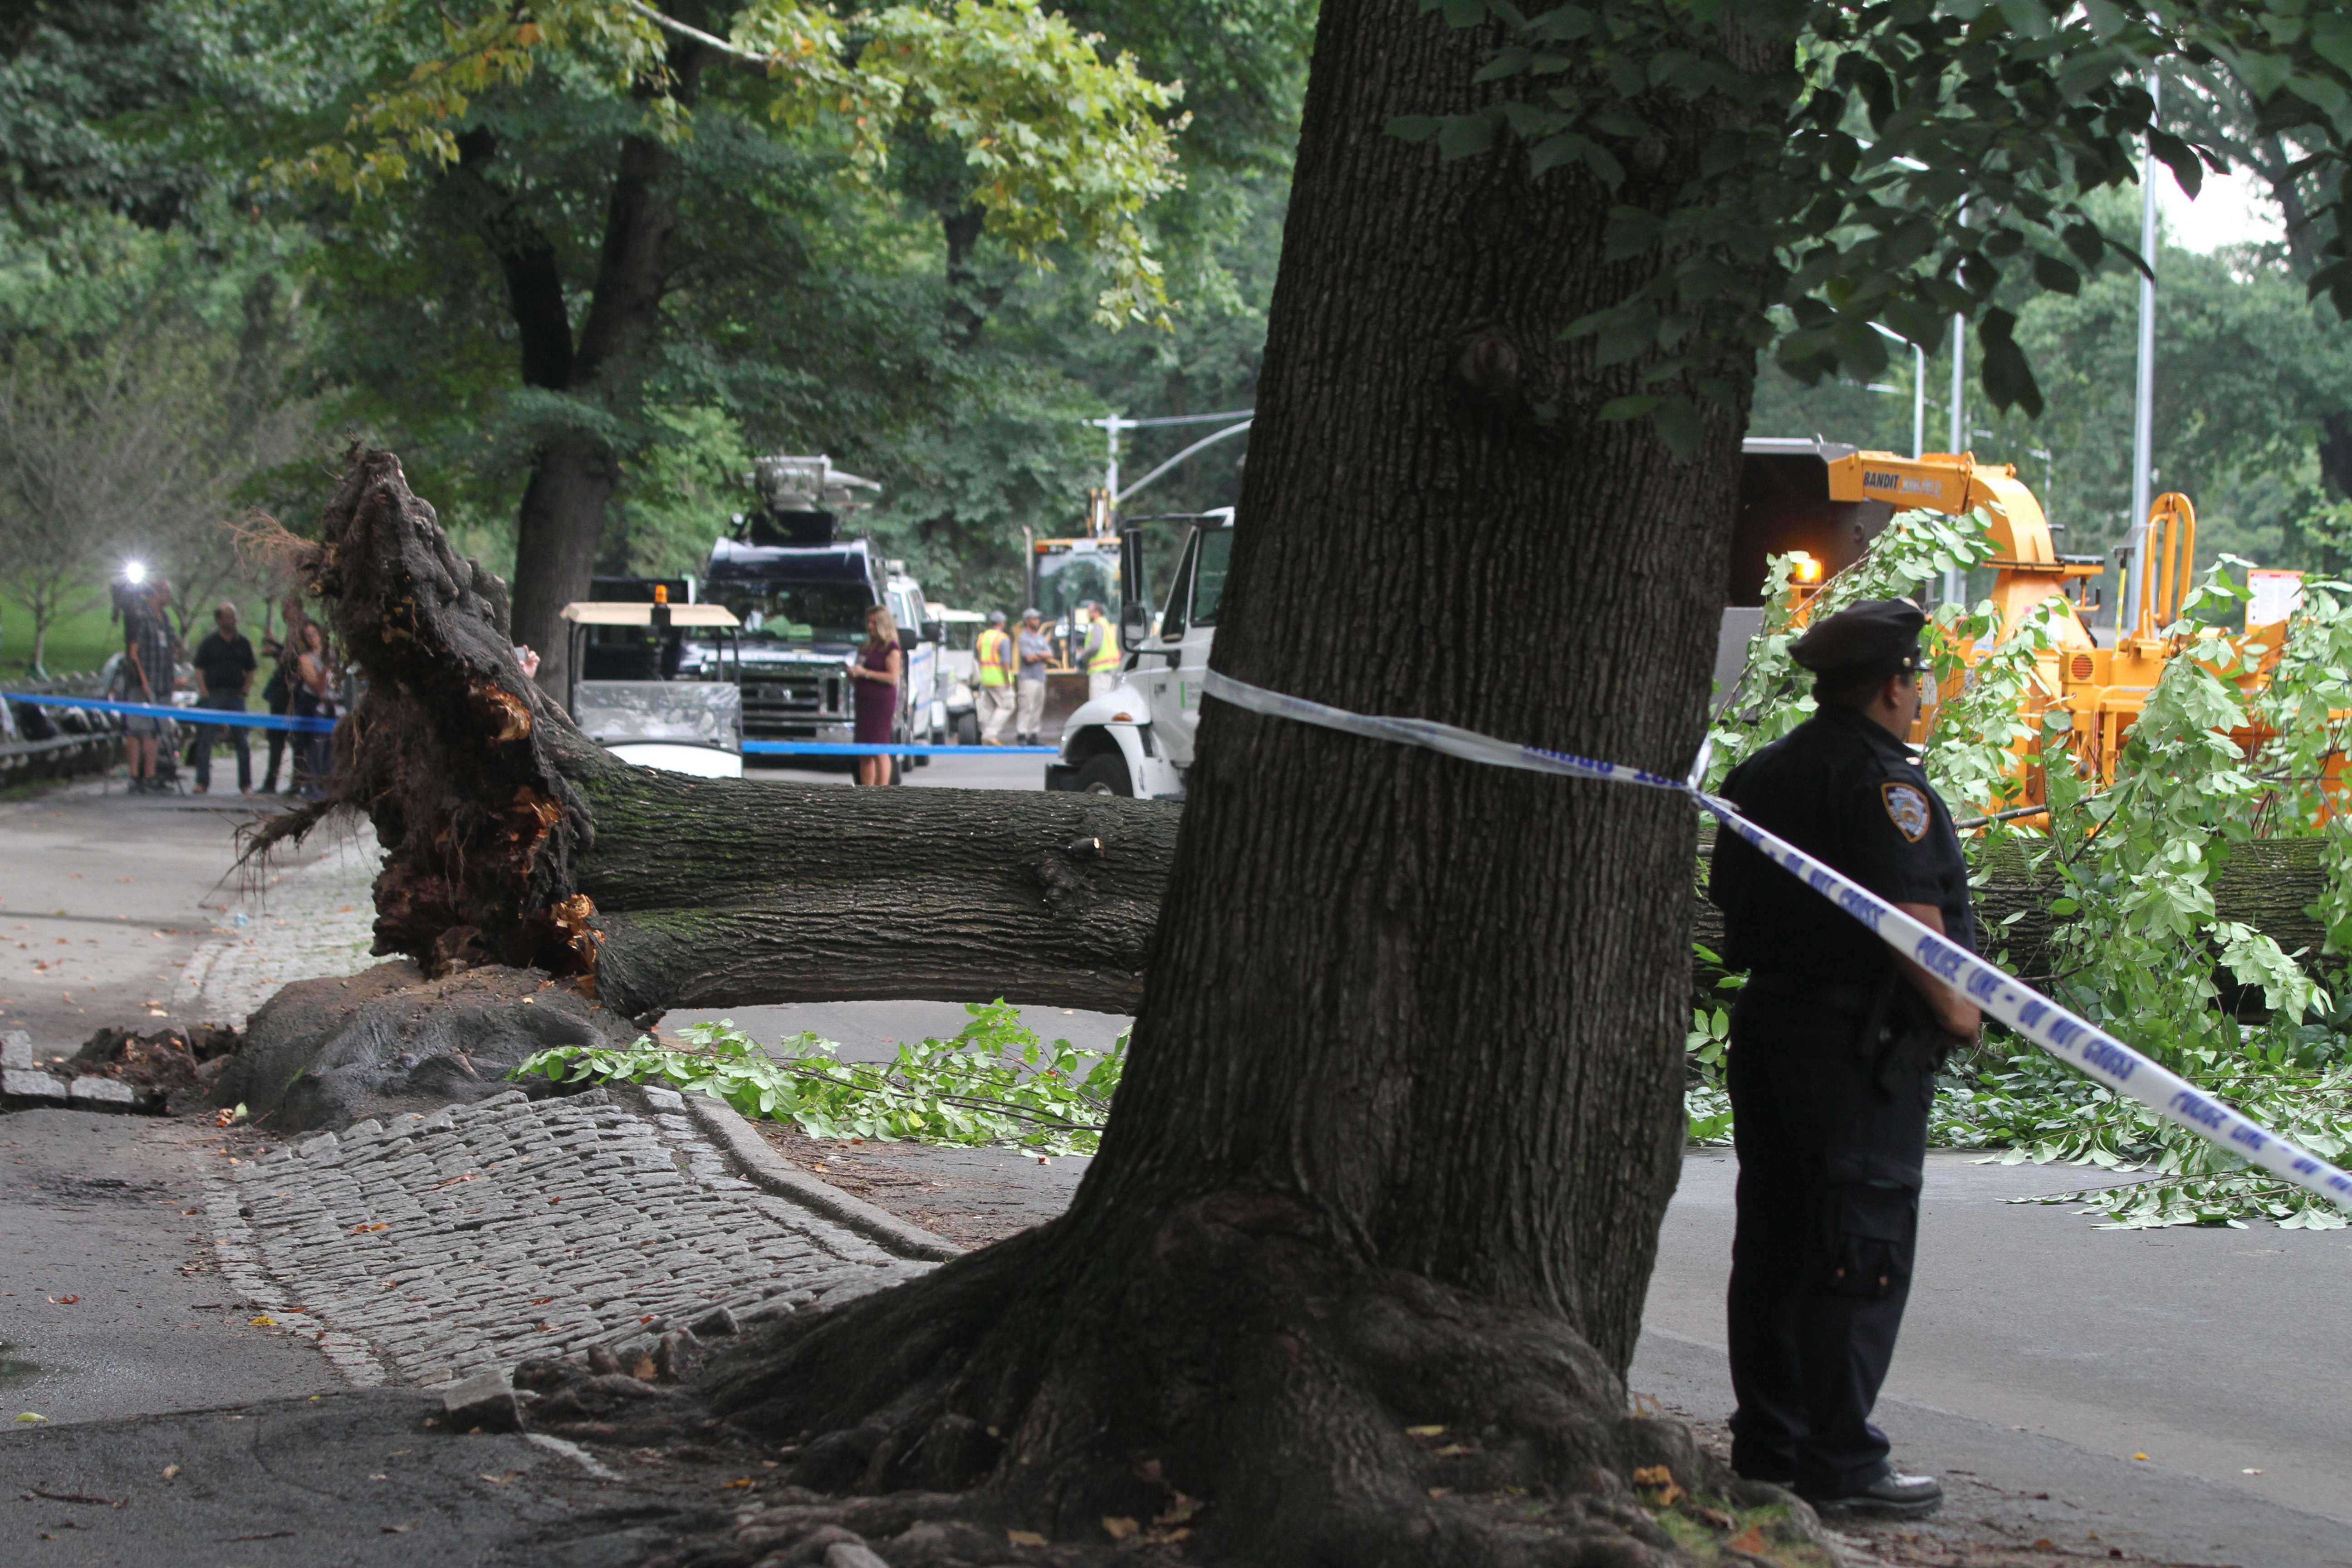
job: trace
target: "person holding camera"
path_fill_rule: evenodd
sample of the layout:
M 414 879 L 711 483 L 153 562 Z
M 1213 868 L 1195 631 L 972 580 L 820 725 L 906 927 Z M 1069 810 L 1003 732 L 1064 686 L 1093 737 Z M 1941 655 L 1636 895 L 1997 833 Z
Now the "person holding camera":
M 175 644 L 166 611 L 170 596 L 169 583 L 161 577 L 132 584 L 121 597 L 125 639 L 124 655 L 116 670 L 115 695 L 120 701 L 168 707 L 176 684 Z M 158 775 L 159 747 L 170 731 L 171 721 L 155 715 L 131 714 L 124 717 L 123 731 L 131 794 L 163 793 L 167 787 Z
M 1732 1465 L 1742 1477 L 1789 1486 L 1823 1511 L 1917 1518 L 1941 1506 L 1937 1479 L 1895 1472 L 1886 1436 L 1868 1420 L 1890 1363 L 1912 1279 L 1928 1114 L 1944 1055 L 1976 1039 L 1980 1021 L 1975 1006 L 1843 910 L 1730 832 L 1717 835 L 1708 895 L 1725 912 L 1727 966 L 1750 972 L 1732 1016 L 1727 1074 L 1738 1166 L 1727 1331 L 1734 1395 Z M 1818 622 L 1790 648 L 1793 660 L 1814 675 L 1815 716 L 1731 772 L 1722 792 L 1748 818 L 1973 952 L 1968 866 L 1948 810 L 1905 744 L 1919 709 L 1921 609 L 1906 599 L 1860 603 Z

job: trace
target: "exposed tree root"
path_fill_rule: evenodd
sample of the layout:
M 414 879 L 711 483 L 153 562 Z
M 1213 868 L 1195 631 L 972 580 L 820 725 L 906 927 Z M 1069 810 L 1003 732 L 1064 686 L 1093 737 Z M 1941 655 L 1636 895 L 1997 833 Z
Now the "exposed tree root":
M 1594 1352 L 1554 1319 L 1481 1303 L 1424 1279 L 1367 1263 L 1310 1207 L 1275 1194 L 1232 1191 L 1170 1207 L 1148 1231 L 1106 1246 L 1062 1220 L 947 1265 L 922 1280 L 827 1311 L 771 1320 L 721 1348 L 689 1389 L 730 1433 L 782 1460 L 782 1497 L 723 1538 L 686 1544 L 656 1560 L 661 1568 L 814 1563 L 845 1531 L 873 1542 L 892 1568 L 952 1563 L 1141 1561 L 1449 1568 L 1832 1561 L 1811 1513 L 1780 1491 L 1735 1479 L 1678 1424 L 1626 1415 L 1622 1384 Z M 693 1428 L 683 1402 L 609 1376 L 578 1378 L 532 1416 L 572 1415 L 565 1432 L 625 1442 L 657 1405 L 672 1435 Z
M 250 854 L 299 839 L 333 810 L 344 806 L 371 817 L 388 853 L 375 889 L 377 952 L 407 952 L 436 976 L 488 960 L 574 974 L 593 968 L 585 903 L 572 894 L 579 857 L 593 840 L 593 820 L 575 780 L 604 763 L 523 675 L 508 640 L 505 589 L 492 574 L 454 552 L 430 506 L 411 493 L 394 454 L 354 446 L 343 480 L 323 514 L 320 542 L 289 562 L 308 594 L 334 599 L 333 624 L 344 655 L 370 683 L 338 736 L 332 796 L 262 826 L 252 837 Z

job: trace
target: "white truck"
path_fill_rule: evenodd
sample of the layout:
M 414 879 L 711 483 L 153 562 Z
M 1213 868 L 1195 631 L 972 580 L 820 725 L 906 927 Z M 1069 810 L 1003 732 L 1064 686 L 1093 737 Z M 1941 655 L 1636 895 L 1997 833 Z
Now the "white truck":
M 1060 761 L 1046 766 L 1046 789 L 1161 799 L 1182 799 L 1184 773 L 1192 764 L 1201 695 L 1233 548 L 1234 510 L 1224 509 L 1202 515 L 1185 541 L 1157 626 L 1152 625 L 1144 574 L 1140 530 L 1122 532 L 1122 647 L 1128 651 L 1119 682 L 1108 695 L 1082 703 L 1063 724 Z

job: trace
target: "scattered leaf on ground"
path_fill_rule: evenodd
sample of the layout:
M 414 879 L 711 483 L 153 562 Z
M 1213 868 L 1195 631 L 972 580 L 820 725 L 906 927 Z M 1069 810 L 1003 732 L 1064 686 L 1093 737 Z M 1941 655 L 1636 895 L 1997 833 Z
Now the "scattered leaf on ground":
M 1048 1545 L 1048 1539 L 1041 1533 L 1024 1530 L 1007 1529 L 1007 1537 L 1010 1544 L 1022 1547 L 1043 1547 Z
M 1682 1489 L 1674 1480 L 1669 1468 L 1664 1465 L 1635 1468 L 1633 1479 L 1635 1489 L 1652 1493 L 1644 1500 L 1658 1508 L 1669 1507 L 1684 1494 Z M 1442 1455 L 1448 1450 L 1440 1449 Z
M 1105 1516 L 1100 1522 L 1108 1534 L 1115 1541 L 1124 1542 L 1138 1534 L 1140 1527 L 1135 1518 L 1121 1516 Z
M 1765 1545 L 1759 1523 L 1750 1522 L 1747 1527 L 1727 1543 L 1728 1550 L 1748 1554 L 1759 1554 L 1764 1551 Z

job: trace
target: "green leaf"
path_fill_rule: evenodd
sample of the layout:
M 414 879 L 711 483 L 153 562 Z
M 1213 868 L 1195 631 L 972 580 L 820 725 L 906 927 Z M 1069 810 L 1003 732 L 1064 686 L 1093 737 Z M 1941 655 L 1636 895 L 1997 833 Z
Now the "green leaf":
M 1639 417 L 1651 413 L 1663 405 L 1665 400 L 1663 396 L 1652 395 L 1630 395 L 1611 399 L 1600 408 L 1597 417 L 1603 421 L 1620 422 Z
M 1649 351 L 1658 342 L 1660 324 L 1657 309 L 1648 301 L 1637 301 L 1609 313 L 1597 337 L 1595 352 L 1596 363 L 1603 367 L 1628 362 Z
M 1704 429 L 1695 406 L 1687 397 L 1676 397 L 1664 402 L 1655 410 L 1654 417 L 1659 433 L 1668 447 L 1678 456 L 1688 456 L 1697 449 L 1704 437 Z
M 1425 115 L 1410 115 L 1392 118 L 1385 128 L 1386 134 L 1404 141 L 1416 142 L 1427 140 L 1437 133 L 1443 122 L 1436 117 Z
M 1437 140 L 1442 155 L 1449 161 L 1481 154 L 1491 147 L 1498 124 L 1498 120 L 1485 115 L 1447 116 L 1441 127 Z
M 2336 9 L 2324 9 L 2309 16 L 2309 37 L 2312 48 L 2342 71 L 2352 72 L 2352 17 Z
M 2019 408 L 2030 417 L 2038 417 L 2042 410 L 2042 398 L 2026 357 L 2011 337 L 2016 318 L 2010 312 L 1994 307 L 1987 310 L 1979 324 L 1978 334 L 1982 358 L 1981 382 L 1988 395 L 1999 409 Z
M 2033 274 L 2036 283 L 2046 289 L 2069 295 L 2078 293 L 2081 284 L 2080 275 L 2074 268 L 2051 256 L 2037 253 L 2033 260 Z
M 2149 151 L 2169 168 L 2184 193 L 2193 199 L 2200 192 L 2204 171 L 2203 163 L 2187 142 L 2176 136 L 2152 128 L 2148 133 Z
M 1539 176 L 1562 164 L 1582 160 L 1592 144 L 1590 139 L 1580 134 L 1570 133 L 1549 137 L 1537 143 L 1530 153 L 1530 173 Z

